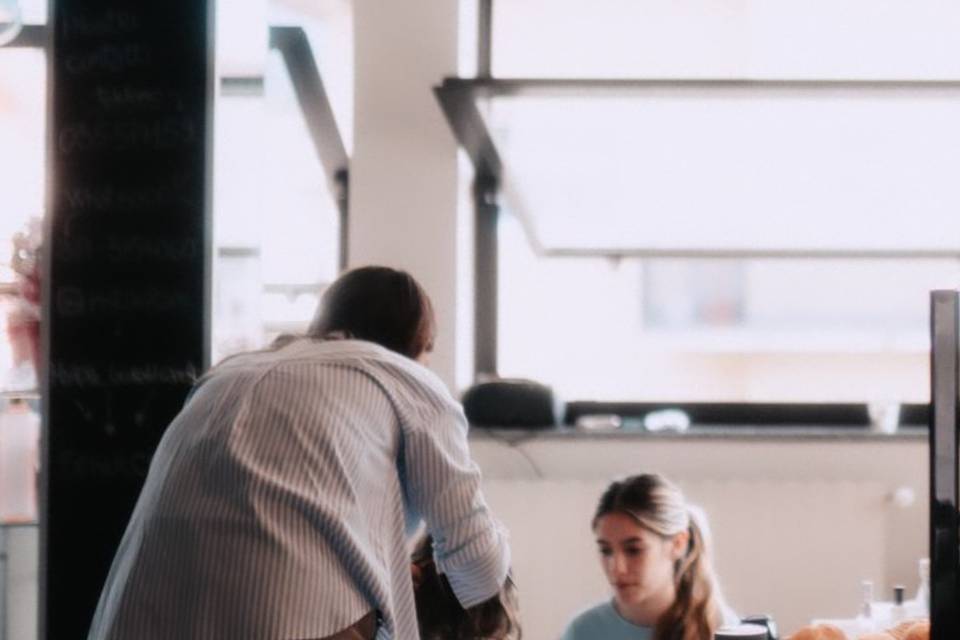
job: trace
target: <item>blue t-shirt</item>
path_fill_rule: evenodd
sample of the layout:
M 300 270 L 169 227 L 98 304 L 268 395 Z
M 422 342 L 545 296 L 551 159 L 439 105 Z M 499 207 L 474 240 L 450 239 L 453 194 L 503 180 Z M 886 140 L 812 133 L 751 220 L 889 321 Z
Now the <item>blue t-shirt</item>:
M 653 628 L 645 626 L 639 626 L 628 621 L 620 616 L 613 605 L 612 599 L 582 611 L 568 625 L 562 636 L 561 640 L 650 640 L 653 635 Z

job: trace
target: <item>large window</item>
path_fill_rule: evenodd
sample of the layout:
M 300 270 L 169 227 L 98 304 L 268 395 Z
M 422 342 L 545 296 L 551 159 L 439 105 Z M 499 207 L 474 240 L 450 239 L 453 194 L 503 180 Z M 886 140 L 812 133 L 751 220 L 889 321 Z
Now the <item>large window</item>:
M 214 248 L 213 361 L 238 351 L 264 346 L 279 333 L 303 331 L 316 308 L 319 294 L 339 269 L 341 211 L 331 174 L 340 167 L 324 166 L 311 120 L 326 106 L 336 116 L 336 132 L 351 131 L 352 37 L 350 4 L 338 0 L 312 3 L 277 0 L 261 12 L 223 11 L 219 22 L 218 73 L 223 82 L 216 101 L 214 160 Z M 304 100 L 304 84 L 322 82 L 328 105 Z M 270 34 L 265 22 L 294 33 L 300 40 Z M 343 153 L 348 152 L 350 140 L 347 136 Z
M 928 290 L 956 286 L 960 275 L 960 188 L 954 176 L 960 165 L 960 46 L 952 36 L 960 25 L 960 8 L 942 3 L 741 3 L 735 4 L 606 1 L 592 3 L 497 0 L 493 3 L 491 80 L 470 87 L 477 116 L 502 167 L 498 182 L 496 362 L 498 374 L 533 378 L 553 385 L 565 399 L 785 402 L 928 401 Z

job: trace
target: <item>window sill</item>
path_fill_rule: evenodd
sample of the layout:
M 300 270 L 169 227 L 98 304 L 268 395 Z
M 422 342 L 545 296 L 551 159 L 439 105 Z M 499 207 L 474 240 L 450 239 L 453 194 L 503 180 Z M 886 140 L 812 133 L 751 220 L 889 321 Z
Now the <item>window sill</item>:
M 916 355 L 927 354 L 929 350 L 929 335 L 922 331 L 851 331 L 779 330 L 738 328 L 721 329 L 713 328 L 690 329 L 652 329 L 645 331 L 640 339 L 641 348 L 654 352 L 672 352 L 733 354 L 804 353 L 891 354 Z
M 632 428 L 597 431 L 586 431 L 567 426 L 538 429 L 502 428 L 470 426 L 470 438 L 480 440 L 489 439 L 512 442 L 534 439 L 564 440 L 601 439 L 700 440 L 774 441 L 860 441 L 895 442 L 927 440 L 929 430 L 924 426 L 905 426 L 890 434 L 873 431 L 866 427 L 823 425 L 732 425 L 693 426 L 685 432 L 667 431 L 653 432 Z

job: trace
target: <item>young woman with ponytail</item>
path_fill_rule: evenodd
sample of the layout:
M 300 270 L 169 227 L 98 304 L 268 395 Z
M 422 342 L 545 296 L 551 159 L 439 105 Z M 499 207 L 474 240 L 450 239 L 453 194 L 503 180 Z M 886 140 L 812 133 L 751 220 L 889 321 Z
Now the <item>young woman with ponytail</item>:
M 612 599 L 585 610 L 570 621 L 562 640 L 712 640 L 714 630 L 723 625 L 739 622 L 736 617 L 720 600 L 708 556 L 703 533 L 679 489 L 663 477 L 655 474 L 642 474 L 613 482 L 602 495 L 592 522 L 603 570 L 614 591 Z

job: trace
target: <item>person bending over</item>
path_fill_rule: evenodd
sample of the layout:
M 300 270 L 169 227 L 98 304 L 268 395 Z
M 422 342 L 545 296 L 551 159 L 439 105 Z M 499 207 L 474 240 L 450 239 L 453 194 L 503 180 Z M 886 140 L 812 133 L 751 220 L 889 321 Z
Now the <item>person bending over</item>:
M 366 267 L 345 273 L 327 289 L 307 335 L 279 340 L 269 349 L 230 357 L 201 377 L 181 412 L 166 430 L 151 463 L 148 476 L 109 573 L 88 635 L 91 640 L 238 640 L 352 638 L 413 640 L 419 637 L 406 534 L 408 526 L 423 519 L 434 540 L 438 569 L 443 571 L 458 602 L 467 609 L 497 595 L 505 581 L 510 558 L 504 530 L 493 517 L 480 491 L 480 472 L 468 453 L 464 413 L 440 380 L 416 360 L 424 359 L 433 342 L 434 318 L 429 298 L 410 274 L 383 267 Z
M 613 590 L 613 597 L 578 614 L 568 625 L 563 635 L 562 640 L 712 640 L 714 631 L 724 623 L 735 624 L 739 621 L 729 608 L 720 605 L 702 531 L 679 489 L 660 475 L 644 473 L 613 482 L 601 497 L 592 522 L 602 568 Z

